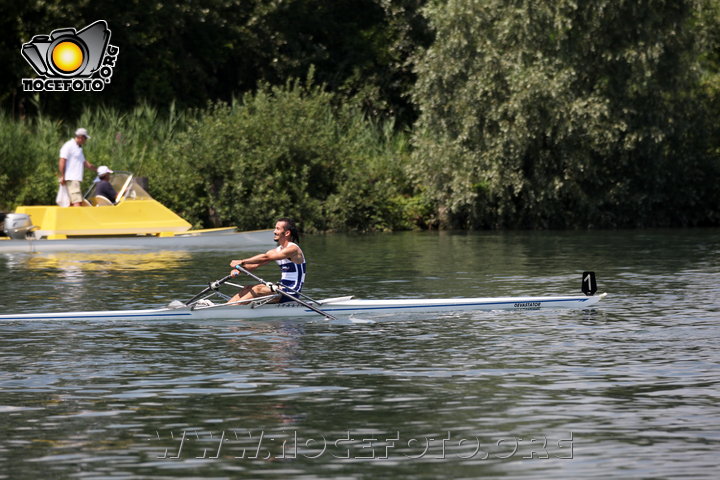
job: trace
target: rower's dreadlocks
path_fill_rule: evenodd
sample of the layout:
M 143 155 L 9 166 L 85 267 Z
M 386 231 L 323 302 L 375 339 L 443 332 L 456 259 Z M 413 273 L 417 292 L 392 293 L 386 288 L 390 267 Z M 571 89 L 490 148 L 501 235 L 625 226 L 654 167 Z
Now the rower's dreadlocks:
M 294 221 L 290 218 L 280 218 L 277 222 L 284 222 L 286 226 L 286 230 L 291 231 L 291 236 L 290 241 L 294 243 L 299 243 L 299 236 L 298 229 Z

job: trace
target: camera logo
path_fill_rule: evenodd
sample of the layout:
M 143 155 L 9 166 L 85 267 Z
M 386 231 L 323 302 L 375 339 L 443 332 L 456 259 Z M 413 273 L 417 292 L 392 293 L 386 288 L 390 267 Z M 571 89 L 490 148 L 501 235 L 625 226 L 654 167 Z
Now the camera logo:
M 50 35 L 36 35 L 28 42 L 22 45 L 21 54 L 41 78 L 22 78 L 23 90 L 27 92 L 52 91 L 102 91 L 104 87 L 111 79 L 119 51 L 118 47 L 109 44 L 111 33 L 105 20 L 99 20 L 77 32 L 75 28 L 63 28 L 52 31 Z

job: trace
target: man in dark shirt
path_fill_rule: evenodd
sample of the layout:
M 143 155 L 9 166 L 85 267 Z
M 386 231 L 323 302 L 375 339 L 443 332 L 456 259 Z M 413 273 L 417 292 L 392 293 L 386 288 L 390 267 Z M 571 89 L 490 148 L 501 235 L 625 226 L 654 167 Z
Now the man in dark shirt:
M 98 177 L 100 180 L 97 185 L 95 191 L 95 195 L 102 195 L 114 204 L 116 201 L 117 194 L 112 186 L 109 181 L 110 175 L 114 172 L 106 166 L 100 166 L 97 170 Z

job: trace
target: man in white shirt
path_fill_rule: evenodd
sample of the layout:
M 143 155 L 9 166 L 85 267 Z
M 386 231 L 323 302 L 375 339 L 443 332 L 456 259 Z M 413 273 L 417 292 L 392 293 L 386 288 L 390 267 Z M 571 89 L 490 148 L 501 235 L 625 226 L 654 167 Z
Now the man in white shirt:
M 85 128 L 78 128 L 75 132 L 75 138 L 68 141 L 61 147 L 59 161 L 60 183 L 66 186 L 70 197 L 71 206 L 83 206 L 83 197 L 81 189 L 81 183 L 83 179 L 84 168 L 89 168 L 97 171 L 97 168 L 86 160 L 82 148 L 86 141 L 90 138 Z

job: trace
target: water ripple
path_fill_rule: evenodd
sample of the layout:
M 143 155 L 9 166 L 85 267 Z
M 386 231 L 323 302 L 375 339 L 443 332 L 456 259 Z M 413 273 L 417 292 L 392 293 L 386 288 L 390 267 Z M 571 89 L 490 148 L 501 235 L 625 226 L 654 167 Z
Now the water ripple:
M 306 247 L 318 261 L 313 264 L 311 295 L 332 297 L 349 290 L 360 296 L 457 296 L 565 293 L 579 285 L 578 258 L 597 267 L 602 290 L 611 294 L 595 311 L 485 312 L 429 317 L 391 317 L 373 324 L 282 321 L 108 322 L 73 321 L 0 324 L 0 413 L 4 434 L 0 444 L 1 478 L 150 478 L 233 478 L 239 476 L 274 478 L 509 478 L 715 478 L 720 416 L 720 290 L 714 282 L 720 272 L 720 244 L 715 231 L 507 234 L 414 234 L 356 238 L 341 236 L 310 238 Z M 33 260 L 22 257 L 0 258 L 0 280 L 8 287 L 3 307 L 10 310 L 137 308 L 162 305 L 172 298 L 185 298 L 193 285 L 226 269 L 226 253 L 198 253 L 173 259 L 172 272 L 123 268 L 122 262 Z M 339 255 L 352 246 L 356 256 Z

